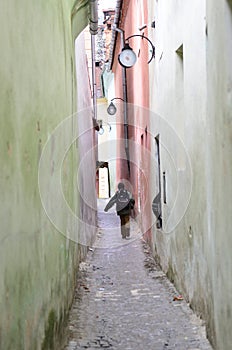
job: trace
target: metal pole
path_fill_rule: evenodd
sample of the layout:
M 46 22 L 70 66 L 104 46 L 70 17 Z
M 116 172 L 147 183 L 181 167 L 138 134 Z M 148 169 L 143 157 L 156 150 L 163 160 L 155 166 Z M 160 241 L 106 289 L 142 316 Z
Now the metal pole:
M 96 85 L 96 63 L 95 42 L 95 35 L 97 34 L 98 30 L 98 5 L 97 0 L 90 0 L 89 4 L 90 8 L 90 13 L 89 20 L 90 22 L 89 27 L 91 35 L 91 47 L 92 67 L 92 79 L 93 99 L 93 115 L 95 120 L 97 120 L 97 106 Z
M 124 67 L 122 67 L 122 75 L 123 93 L 123 97 L 124 103 L 123 101 L 124 111 L 124 135 L 125 151 L 127 159 L 128 171 L 130 177 L 130 155 L 129 151 L 128 132 L 128 117 L 127 100 L 128 102 L 127 93 L 127 85 L 126 72 L 126 68 Z M 121 48 L 123 48 L 125 43 L 125 35 L 124 30 L 123 30 L 119 28 L 115 27 L 115 30 L 120 33 L 121 37 Z
M 96 63 L 95 46 L 95 36 L 93 35 L 91 35 L 91 47 L 92 65 L 92 80 L 93 98 L 93 115 L 95 120 L 97 120 L 97 102 L 96 85 Z

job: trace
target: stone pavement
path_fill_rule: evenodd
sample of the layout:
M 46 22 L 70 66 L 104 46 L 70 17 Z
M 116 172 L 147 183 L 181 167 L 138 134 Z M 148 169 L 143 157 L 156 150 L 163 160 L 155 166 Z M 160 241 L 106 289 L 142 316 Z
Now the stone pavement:
M 144 349 L 159 350 L 188 350 L 207 350 L 212 349 L 205 336 L 205 331 L 201 321 L 193 313 L 184 300 L 174 300 L 179 294 L 156 264 L 150 253 L 149 248 L 143 240 L 135 222 L 130 223 L 133 231 L 131 240 L 121 240 L 119 220 L 112 209 L 107 213 L 101 211 L 105 202 L 100 200 L 99 224 L 100 228 L 95 246 L 90 250 L 85 262 L 81 263 L 77 283 L 76 293 L 70 314 L 68 328 L 68 341 L 64 350 L 91 349 L 140 350 Z

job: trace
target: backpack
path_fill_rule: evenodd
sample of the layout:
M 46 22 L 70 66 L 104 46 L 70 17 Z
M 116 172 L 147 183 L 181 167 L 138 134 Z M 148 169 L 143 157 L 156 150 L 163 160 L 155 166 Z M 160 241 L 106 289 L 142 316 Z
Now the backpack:
M 129 205 L 130 201 L 130 195 L 128 191 L 124 189 L 120 189 L 122 190 L 118 191 L 117 197 L 116 208 L 117 211 L 120 211 L 124 209 Z

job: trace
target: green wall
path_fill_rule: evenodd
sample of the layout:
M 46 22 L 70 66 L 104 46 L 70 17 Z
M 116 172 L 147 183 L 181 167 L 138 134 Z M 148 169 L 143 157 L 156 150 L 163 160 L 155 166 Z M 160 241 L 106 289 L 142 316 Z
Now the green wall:
M 61 334 L 61 327 L 65 319 L 74 288 L 75 272 L 79 260 L 84 253 L 84 249 L 69 241 L 54 228 L 48 219 L 41 205 L 38 187 L 38 164 L 43 147 L 56 125 L 76 110 L 76 99 L 74 59 L 74 38 L 87 24 L 87 1 L 79 1 L 74 8 L 74 0 L 56 0 L 8 1 L 0 2 L 0 20 L 1 24 L 0 39 L 1 56 L 0 65 L 0 159 L 1 163 L 0 182 L 0 276 L 0 349 L 52 349 L 58 339 L 57 334 Z M 78 211 L 77 195 L 73 189 L 75 169 L 78 159 L 75 147 L 72 147 L 65 165 L 69 172 L 69 176 L 64 176 L 67 200 Z M 61 149 L 64 143 L 62 139 L 52 147 Z M 49 190 L 47 195 L 51 205 L 55 205 L 49 195 Z M 53 151 L 51 148 L 51 165 L 53 161 Z

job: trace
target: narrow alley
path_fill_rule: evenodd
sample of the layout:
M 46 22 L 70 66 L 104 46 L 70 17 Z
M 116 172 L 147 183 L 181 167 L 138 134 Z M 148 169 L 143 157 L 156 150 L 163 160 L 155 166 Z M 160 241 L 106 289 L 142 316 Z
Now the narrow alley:
M 77 280 L 76 292 L 69 320 L 68 331 L 68 343 L 64 350 L 91 349 L 100 348 L 126 350 L 152 349 L 157 350 L 169 349 L 186 350 L 209 350 L 211 347 L 205 337 L 205 331 L 200 319 L 195 316 L 185 301 L 180 298 L 179 294 L 152 257 L 148 246 L 139 233 L 136 223 L 131 222 L 132 236 L 130 240 L 121 240 L 119 221 L 113 210 L 107 214 L 102 211 L 105 200 L 100 200 L 99 223 L 99 231 L 96 245 L 89 252 L 85 261 L 81 263 Z M 115 225 L 116 229 L 112 230 Z
M 232 0 L 48 0 L 2 0 L 0 4 L 0 46 L 1 50 L 0 71 L 0 198 L 0 350 L 70 350 L 103 348 L 127 350 L 232 350 L 232 236 L 231 231 L 232 199 Z

